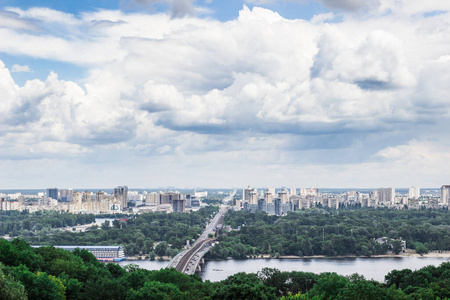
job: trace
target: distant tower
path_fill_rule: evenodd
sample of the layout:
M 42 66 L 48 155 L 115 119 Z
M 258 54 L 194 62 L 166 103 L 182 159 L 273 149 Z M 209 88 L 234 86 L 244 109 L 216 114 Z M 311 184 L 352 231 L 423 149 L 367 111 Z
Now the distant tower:
M 290 188 L 289 194 L 292 196 L 292 195 L 296 195 L 297 193 L 296 189 L 297 190 L 296 188 Z
M 249 197 L 250 197 L 249 199 L 249 203 L 252 204 L 257 204 L 258 202 L 258 195 L 256 191 L 257 190 L 252 190 L 254 191 L 250 192 Z
M 64 202 L 71 202 L 73 197 L 73 190 L 71 189 L 63 189 L 59 190 L 59 199 Z
M 395 194 L 395 189 L 393 188 L 380 188 L 377 190 L 378 202 L 380 204 L 388 205 L 392 205 L 394 204 Z
M 177 200 L 172 200 L 173 210 L 174 213 L 178 212 L 183 213 L 185 210 L 185 206 L 186 200 L 184 199 L 175 199 Z
M 58 188 L 47 188 L 47 197 L 50 198 L 55 199 L 53 200 L 58 200 Z
M 281 215 L 281 212 L 282 200 L 278 198 L 276 198 L 274 199 L 275 213 L 277 215 Z
M 244 189 L 243 188 L 243 193 L 242 200 L 244 201 L 251 202 L 253 201 L 255 196 L 254 194 L 256 194 L 256 199 L 254 203 L 250 203 L 253 204 L 257 204 L 257 189 L 251 188 L 249 185 L 248 188 Z
M 266 211 L 266 201 L 263 199 L 259 199 L 257 205 L 258 203 L 258 211 Z
M 445 204 L 449 204 L 450 202 L 450 185 L 443 185 L 441 188 L 441 194 L 440 203 Z
M 409 188 L 408 198 L 409 197 L 411 199 L 418 199 L 420 196 L 420 188 L 414 187 L 415 186 Z
M 174 192 L 168 191 L 168 192 L 160 194 L 160 204 L 173 204 L 173 201 L 178 200 L 185 199 L 184 195 L 183 195 L 178 192 Z
M 120 203 L 120 207 L 124 209 L 128 208 L 127 207 L 128 201 L 128 188 L 125 184 L 125 186 L 119 186 L 116 188 L 114 188 L 114 196 Z
M 284 204 L 287 203 L 289 199 L 289 195 L 287 190 L 286 189 L 282 189 L 282 190 L 278 192 L 278 198 L 282 200 L 280 201 Z
M 272 203 L 273 201 L 274 193 L 273 195 L 269 189 L 264 193 L 264 198 L 267 204 L 268 203 Z

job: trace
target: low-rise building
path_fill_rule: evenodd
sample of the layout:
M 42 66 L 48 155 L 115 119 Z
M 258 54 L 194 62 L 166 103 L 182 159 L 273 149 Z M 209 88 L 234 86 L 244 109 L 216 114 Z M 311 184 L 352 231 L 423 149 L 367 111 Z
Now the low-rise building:
M 125 259 L 124 251 L 122 246 L 53 246 L 56 248 L 70 251 L 74 251 L 75 249 L 86 250 L 93 254 L 99 261 L 121 261 Z M 31 246 L 37 248 L 42 246 Z

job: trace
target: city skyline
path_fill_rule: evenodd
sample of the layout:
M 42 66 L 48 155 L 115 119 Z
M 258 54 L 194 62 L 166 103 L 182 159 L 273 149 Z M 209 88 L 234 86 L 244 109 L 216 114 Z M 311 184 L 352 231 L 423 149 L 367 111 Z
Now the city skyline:
M 315 0 L 141 0 L 23 1 L 4 0 L 0 4 L 0 189 L 20 189 L 59 186 L 81 186 L 87 188 L 118 186 L 125 182 L 138 186 L 201 186 L 205 188 L 226 188 L 247 186 L 288 186 L 363 188 L 426 186 L 438 188 L 450 182 L 450 144 L 448 130 L 450 123 L 450 3 L 445 1 L 391 0 L 341 1 Z

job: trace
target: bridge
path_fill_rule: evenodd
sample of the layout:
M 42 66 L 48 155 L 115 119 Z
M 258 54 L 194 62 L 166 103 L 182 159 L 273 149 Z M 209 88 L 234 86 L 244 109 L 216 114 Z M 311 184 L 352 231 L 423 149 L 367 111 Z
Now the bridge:
M 223 217 L 227 210 L 227 207 L 221 207 L 219 211 L 210 222 L 207 226 L 202 234 L 189 249 L 183 251 L 176 255 L 168 264 L 167 268 L 175 268 L 176 270 L 189 275 L 193 274 L 197 271 L 201 271 L 201 264 L 204 263 L 203 256 L 209 251 L 212 246 L 214 239 L 209 238 L 209 234 L 213 234 L 218 225 L 223 223 Z

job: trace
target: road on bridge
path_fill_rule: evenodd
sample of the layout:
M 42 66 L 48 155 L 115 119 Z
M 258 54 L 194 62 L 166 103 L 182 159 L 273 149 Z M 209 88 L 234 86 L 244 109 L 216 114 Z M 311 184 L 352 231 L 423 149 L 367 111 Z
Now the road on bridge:
M 209 234 L 213 234 L 218 224 L 223 222 L 223 217 L 229 207 L 223 206 L 222 205 L 219 211 L 210 222 L 207 226 L 202 234 L 195 242 L 191 248 L 180 253 L 169 263 L 168 268 L 174 267 L 177 270 L 184 273 L 193 274 L 198 265 L 199 261 L 203 256 L 209 249 L 204 247 L 213 241 L 213 239 L 209 238 Z M 201 256 L 196 254 L 201 252 Z M 206 249 L 206 251 L 201 251 Z

